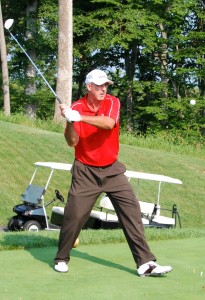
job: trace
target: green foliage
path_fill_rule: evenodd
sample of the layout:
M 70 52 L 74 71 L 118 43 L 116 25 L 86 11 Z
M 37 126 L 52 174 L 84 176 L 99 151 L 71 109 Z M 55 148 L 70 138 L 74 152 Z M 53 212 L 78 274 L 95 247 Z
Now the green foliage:
M 197 16 L 200 16 L 203 23 L 203 18 L 200 12 L 191 1 L 174 1 L 170 2 L 158 1 L 147 2 L 143 1 L 135 1 L 93 0 L 97 8 L 83 7 L 84 11 L 88 10 L 86 14 L 79 10 L 74 18 L 76 26 L 76 35 L 80 37 L 87 36 L 82 45 L 89 51 L 96 51 L 96 45 L 98 45 L 97 53 L 92 54 L 92 59 L 99 62 L 100 66 L 108 65 L 117 69 L 113 75 L 115 83 L 114 94 L 120 98 L 122 103 L 122 118 L 123 126 L 129 126 L 130 121 L 133 131 L 142 133 L 155 132 L 162 130 L 181 130 L 182 135 L 188 132 L 197 138 L 204 134 L 204 120 L 198 115 L 203 116 L 204 106 L 204 94 L 193 88 L 197 86 L 197 79 L 203 72 L 203 60 L 201 59 L 203 51 L 203 44 L 199 42 L 204 38 L 204 32 L 197 27 Z M 192 96 L 199 104 L 197 114 L 191 113 L 191 123 L 189 117 L 190 111 L 188 103 Z M 166 46 L 166 69 L 162 69 L 163 46 Z M 128 104 L 128 94 L 131 90 L 132 103 Z M 163 32 L 167 34 L 167 38 L 163 37 Z M 197 52 L 195 45 L 200 45 Z M 199 68 L 197 61 L 202 64 Z M 82 48 L 78 48 L 80 54 Z M 95 66 L 92 61 L 91 67 Z M 111 62 L 115 62 L 114 67 Z
M 95 68 L 100 68 L 107 71 L 113 79 L 115 84 L 111 92 L 122 101 L 122 126 L 133 130 L 135 134 L 146 134 L 169 130 L 183 136 L 194 136 L 194 139 L 204 139 L 204 105 L 205 101 L 204 64 L 204 40 L 205 36 L 204 27 L 205 18 L 204 9 L 200 1 L 186 0 L 163 1 L 159 0 L 149 1 L 137 1 L 95 0 L 83 1 L 73 1 L 74 21 L 74 33 L 73 101 L 85 94 L 84 79 L 88 71 Z M 36 77 L 37 92 L 35 96 L 25 97 L 25 67 L 29 61 L 6 32 L 6 38 L 10 56 L 9 67 L 11 82 L 11 113 L 24 112 L 26 103 L 37 104 L 37 117 L 43 119 L 52 119 L 54 111 L 54 100 L 40 78 Z M 37 21 L 37 31 L 34 44 L 37 54 L 37 64 L 55 91 L 55 85 L 57 69 L 58 5 L 58 1 L 43 0 L 38 2 Z M 14 6 L 12 1 L 4 0 L 2 4 L 4 19 L 13 16 L 15 21 L 12 31 L 27 51 L 30 46 L 25 38 L 26 34 L 26 1 L 18 1 L 18 5 Z M 198 104 L 194 107 L 190 107 L 189 103 L 190 99 L 196 99 Z M 3 95 L 0 94 L 0 107 L 3 107 Z

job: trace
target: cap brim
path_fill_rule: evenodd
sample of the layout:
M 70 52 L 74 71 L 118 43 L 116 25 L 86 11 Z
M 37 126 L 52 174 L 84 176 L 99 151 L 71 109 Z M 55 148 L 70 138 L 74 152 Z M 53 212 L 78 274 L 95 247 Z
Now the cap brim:
M 113 84 L 113 81 L 109 80 L 100 80 L 94 81 L 94 80 L 91 82 L 97 85 L 102 85 L 106 83 L 111 84 Z

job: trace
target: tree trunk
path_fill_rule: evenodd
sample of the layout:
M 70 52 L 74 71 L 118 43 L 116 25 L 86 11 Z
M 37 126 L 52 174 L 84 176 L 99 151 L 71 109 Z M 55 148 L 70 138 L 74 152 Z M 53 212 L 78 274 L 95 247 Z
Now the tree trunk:
M 36 16 L 37 4 L 38 4 L 37 0 L 27 0 L 27 12 L 26 10 L 27 18 L 27 24 L 26 37 L 28 41 L 35 39 L 36 27 Z M 36 85 L 35 81 L 36 75 L 36 70 L 33 65 L 29 63 L 26 69 L 26 77 L 27 79 L 26 90 L 25 92 L 28 96 L 36 94 Z M 31 103 L 27 98 L 25 109 L 26 115 L 30 118 L 35 118 L 36 114 L 37 104 L 32 101 Z M 35 63 L 36 57 L 36 51 L 33 47 L 32 49 L 28 50 L 28 54 Z
M 126 51 L 125 60 L 125 66 L 127 81 L 128 85 L 127 92 L 127 129 L 130 133 L 133 129 L 132 115 L 133 109 L 133 87 L 132 85 L 135 73 L 136 65 L 139 56 L 139 52 L 138 45 L 134 43 L 130 48 L 130 49 Z
M 3 28 L 4 28 L 3 24 L 2 13 L 1 4 L 1 0 L 0 2 L 0 45 L 1 59 L 2 71 L 3 89 L 4 107 L 4 114 L 6 115 L 10 115 L 10 99 L 9 82 L 9 78 L 7 60 L 7 56 L 5 39 L 4 32 Z
M 166 86 L 168 82 L 167 73 L 167 63 L 168 65 L 167 58 L 167 44 L 163 43 L 161 47 L 161 78 L 162 82 L 166 84 Z M 165 29 L 163 24 L 161 22 L 159 25 L 160 27 L 163 40 L 166 40 L 167 38 L 167 32 L 165 32 Z M 163 92 L 163 97 L 167 98 L 168 93 L 166 87 Z
M 73 4 L 72 0 L 59 0 L 59 21 L 58 44 L 58 71 L 56 92 L 59 98 L 65 103 L 70 106 L 72 97 L 72 80 L 73 58 L 73 16 Z M 56 99 L 55 108 L 54 121 L 56 122 L 63 121 L 60 113 L 59 104 Z
M 199 81 L 198 85 L 199 85 L 200 96 L 204 97 L 205 95 L 205 79 L 203 75 L 201 77 L 200 75 L 198 81 Z M 199 31 L 204 32 L 205 32 L 205 23 L 204 19 L 200 18 L 199 17 L 197 26 Z M 202 75 L 203 74 L 204 64 L 200 63 L 202 64 L 198 64 L 200 65 L 198 66 L 201 71 Z M 205 54 L 203 53 L 201 56 L 201 61 L 203 62 L 205 58 Z M 205 3 L 202 3 L 203 8 L 205 11 Z

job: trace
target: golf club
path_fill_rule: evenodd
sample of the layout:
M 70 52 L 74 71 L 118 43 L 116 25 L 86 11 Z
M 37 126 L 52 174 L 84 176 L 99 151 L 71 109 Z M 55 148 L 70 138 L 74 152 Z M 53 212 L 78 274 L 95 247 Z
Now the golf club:
M 15 41 L 27 57 L 30 61 L 39 74 L 43 79 L 44 81 L 51 91 L 60 104 L 63 103 L 62 101 L 57 95 L 46 79 L 42 73 L 36 65 L 31 58 L 24 49 L 13 34 L 12 34 L 10 30 L 9 30 L 10 28 L 13 24 L 14 20 L 12 19 L 7 19 L 5 22 L 4 27 L 7 29 L 11 36 Z

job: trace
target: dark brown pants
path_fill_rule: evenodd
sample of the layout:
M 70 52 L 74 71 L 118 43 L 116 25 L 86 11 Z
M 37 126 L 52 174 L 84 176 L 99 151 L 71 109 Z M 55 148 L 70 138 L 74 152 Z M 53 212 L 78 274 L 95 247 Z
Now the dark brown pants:
M 104 192 L 108 195 L 115 209 L 121 224 L 124 233 L 135 261 L 138 267 L 143 264 L 151 260 L 156 260 L 156 257 L 151 253 L 148 245 L 145 239 L 144 232 L 144 228 L 141 219 L 140 207 L 133 190 L 127 178 L 124 174 L 126 170 L 124 165 L 118 161 L 107 167 L 94 167 L 83 164 L 76 160 L 75 161 L 72 168 L 72 181 L 68 197 L 68 201 L 65 208 L 63 223 L 60 231 L 58 251 L 55 259 L 55 263 L 62 261 L 68 262 L 70 258 L 70 252 L 74 243 L 82 228 L 86 222 L 95 203 L 100 194 Z

